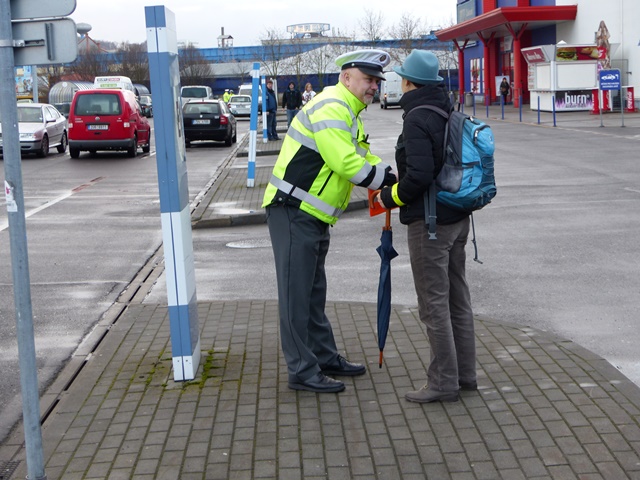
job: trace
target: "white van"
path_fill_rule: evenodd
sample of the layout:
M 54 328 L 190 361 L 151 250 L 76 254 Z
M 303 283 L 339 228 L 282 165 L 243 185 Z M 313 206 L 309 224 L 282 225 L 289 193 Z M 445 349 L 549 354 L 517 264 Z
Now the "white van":
M 380 104 L 381 108 L 387 109 L 388 106 L 399 106 L 401 97 L 403 93 L 401 87 L 401 78 L 396 72 L 385 72 L 385 78 L 387 79 L 382 81 L 380 87 Z
M 182 106 L 190 100 L 197 99 L 214 99 L 213 93 L 211 87 L 207 86 L 195 85 L 190 86 L 181 86 L 181 100 Z
M 251 97 L 252 95 L 252 84 L 244 84 L 239 87 L 238 91 L 238 95 L 247 95 Z M 258 85 L 258 99 L 259 111 L 261 111 L 262 107 L 262 90 L 260 85 Z

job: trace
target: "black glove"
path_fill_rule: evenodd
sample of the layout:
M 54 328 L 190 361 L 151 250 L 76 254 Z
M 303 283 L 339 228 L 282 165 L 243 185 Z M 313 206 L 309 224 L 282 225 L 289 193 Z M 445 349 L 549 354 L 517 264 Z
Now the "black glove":
M 397 179 L 396 175 L 392 171 L 391 167 L 389 165 L 385 170 L 385 177 L 383 182 L 383 186 L 391 186 L 397 183 Z

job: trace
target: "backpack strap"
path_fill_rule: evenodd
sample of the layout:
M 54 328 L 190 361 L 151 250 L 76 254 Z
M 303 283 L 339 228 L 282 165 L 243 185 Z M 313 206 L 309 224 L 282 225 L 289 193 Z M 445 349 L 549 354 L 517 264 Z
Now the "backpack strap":
M 436 213 L 436 193 L 435 176 L 433 182 L 428 186 L 426 191 L 423 196 L 425 215 L 425 223 L 428 228 L 429 240 L 437 240 L 436 231 L 436 222 L 437 218 Z M 419 109 L 427 109 L 436 112 L 446 120 L 443 144 L 442 166 L 444 162 L 446 155 L 446 148 L 449 131 L 449 126 L 448 121 L 450 114 L 438 107 L 433 105 L 420 105 L 407 112 L 407 115 L 412 112 Z

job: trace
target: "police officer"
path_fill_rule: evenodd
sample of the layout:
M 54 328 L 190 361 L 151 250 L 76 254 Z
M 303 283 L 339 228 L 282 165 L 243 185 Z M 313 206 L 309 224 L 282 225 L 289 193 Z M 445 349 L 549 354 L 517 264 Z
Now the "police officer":
M 383 75 L 383 68 L 389 64 L 389 54 L 380 50 L 359 50 L 342 55 L 335 60 L 341 71 L 338 84 L 321 92 L 295 116 L 286 135 L 269 184 L 266 189 L 264 200 L 275 259 L 278 290 L 281 342 L 288 369 L 288 385 L 290 389 L 318 392 L 338 392 L 345 389 L 344 383 L 330 376 L 353 376 L 365 374 L 367 367 L 349 361 L 338 353 L 330 322 L 324 312 L 326 297 L 325 261 L 330 243 L 329 227 L 334 224 L 347 207 L 353 186 L 375 189 L 394 184 L 397 178 L 389 166 L 370 153 L 360 114 L 372 101 Z
M 231 95 L 229 89 L 225 89 L 225 91 L 223 95 L 223 101 L 226 103 L 228 103 L 231 97 Z

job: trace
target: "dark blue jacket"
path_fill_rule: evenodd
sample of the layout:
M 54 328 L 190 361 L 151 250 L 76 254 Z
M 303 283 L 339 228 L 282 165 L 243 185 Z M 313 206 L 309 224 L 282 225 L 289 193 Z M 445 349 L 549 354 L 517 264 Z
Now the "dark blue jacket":
M 267 87 L 266 90 L 267 94 L 266 101 L 266 108 L 267 112 L 273 113 L 277 111 L 278 105 L 274 90 Z

